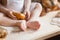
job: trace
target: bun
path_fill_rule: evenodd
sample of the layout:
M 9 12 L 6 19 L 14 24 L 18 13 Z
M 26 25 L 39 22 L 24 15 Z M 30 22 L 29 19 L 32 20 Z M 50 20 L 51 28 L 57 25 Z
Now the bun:
M 7 30 L 5 30 L 5 29 L 0 27 L 0 39 L 5 38 L 7 35 Z
M 13 12 L 14 16 L 15 15 L 18 20 L 24 20 L 25 19 L 25 15 L 22 13 Z

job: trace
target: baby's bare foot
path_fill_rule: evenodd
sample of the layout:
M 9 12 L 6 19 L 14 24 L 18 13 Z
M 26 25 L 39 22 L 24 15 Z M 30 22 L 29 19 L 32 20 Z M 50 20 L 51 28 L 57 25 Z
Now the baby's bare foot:
M 26 21 L 24 20 L 19 21 L 21 22 L 17 22 L 17 27 L 18 25 L 20 29 L 24 31 L 26 31 L 27 26 L 26 25 Z
M 38 21 L 35 21 L 31 22 L 27 22 L 27 24 L 28 28 L 36 30 L 40 28 L 40 25 Z
M 35 9 L 39 8 L 39 4 L 36 4 L 34 8 Z

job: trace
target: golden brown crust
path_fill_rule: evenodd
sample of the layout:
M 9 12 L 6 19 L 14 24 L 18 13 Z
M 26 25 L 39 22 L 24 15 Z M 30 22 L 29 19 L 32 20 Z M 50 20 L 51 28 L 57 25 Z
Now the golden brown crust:
M 41 2 L 43 3 L 41 3 L 43 6 L 42 5 L 43 9 L 40 16 L 44 16 L 45 15 L 49 12 L 53 11 L 60 10 L 60 9 L 57 5 L 53 4 L 53 1 L 51 0 L 42 0 Z
M 3 28 L 0 27 L 0 39 L 3 38 L 5 38 L 7 35 L 7 31 Z
M 46 13 L 46 11 L 44 9 L 44 7 L 40 15 L 41 17 L 45 15 Z
M 13 12 L 13 13 L 17 18 L 19 20 L 24 20 L 25 19 L 25 15 L 23 13 L 19 13 Z
M 51 1 L 49 0 L 42 0 L 42 5 L 45 7 L 50 8 L 52 5 Z

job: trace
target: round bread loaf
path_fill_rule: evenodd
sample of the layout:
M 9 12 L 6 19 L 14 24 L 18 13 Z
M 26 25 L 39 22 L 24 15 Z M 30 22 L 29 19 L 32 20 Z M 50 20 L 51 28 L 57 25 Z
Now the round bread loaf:
M 3 28 L 0 27 L 0 39 L 5 38 L 7 35 L 7 30 Z
M 24 20 L 25 19 L 25 15 L 22 13 L 13 12 L 14 16 L 15 15 L 18 20 Z

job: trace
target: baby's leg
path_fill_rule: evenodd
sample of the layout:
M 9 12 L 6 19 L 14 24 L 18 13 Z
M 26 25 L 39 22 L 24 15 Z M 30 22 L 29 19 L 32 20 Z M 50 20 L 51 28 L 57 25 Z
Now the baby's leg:
M 38 3 L 32 3 L 30 10 L 31 10 L 31 17 L 29 21 L 28 22 L 28 27 L 34 29 L 39 29 L 40 25 L 39 21 L 35 20 L 34 19 L 38 18 L 40 14 L 42 11 L 42 6 Z M 33 22 L 33 20 L 34 20 L 34 21 Z
M 32 22 L 27 22 L 28 29 L 29 28 L 35 30 L 39 29 L 40 27 L 40 25 L 38 21 L 30 21 Z
M 19 28 L 21 28 L 23 30 L 27 29 L 26 28 L 26 24 L 25 20 L 15 20 L 9 19 L 9 18 L 4 16 L 3 13 L 0 13 L 0 25 L 4 26 L 19 26 Z M 18 25 L 18 24 L 19 24 L 20 25 Z
M 40 3 L 32 3 L 31 6 L 30 10 L 31 12 L 31 19 L 29 20 L 34 19 L 40 16 L 40 15 L 42 11 L 42 7 Z

